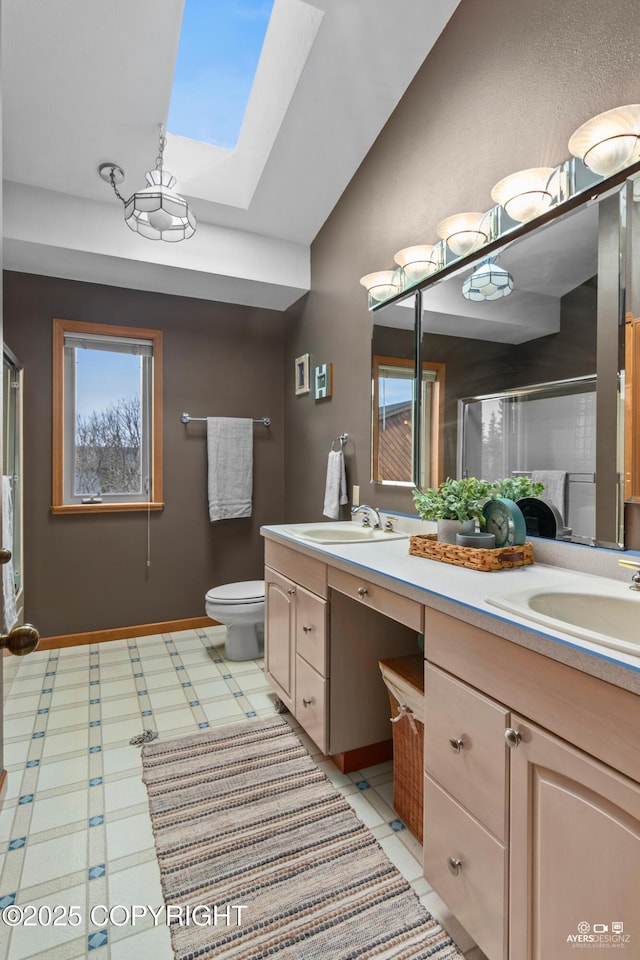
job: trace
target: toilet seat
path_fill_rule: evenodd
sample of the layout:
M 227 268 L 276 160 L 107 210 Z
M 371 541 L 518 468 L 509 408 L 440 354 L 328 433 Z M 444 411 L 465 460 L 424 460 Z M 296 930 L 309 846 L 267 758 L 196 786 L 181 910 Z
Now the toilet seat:
M 220 603 L 231 606 L 254 603 L 265 600 L 265 585 L 264 580 L 256 580 L 231 583 L 212 588 L 206 593 L 206 601 L 213 603 Z

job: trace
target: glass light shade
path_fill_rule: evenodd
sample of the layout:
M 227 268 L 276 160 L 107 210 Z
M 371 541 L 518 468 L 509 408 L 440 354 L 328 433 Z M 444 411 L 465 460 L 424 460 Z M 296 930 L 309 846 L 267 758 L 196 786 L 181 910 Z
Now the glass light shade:
M 488 234 L 483 230 L 486 213 L 471 212 L 451 216 L 440 222 L 436 228 L 438 235 L 444 240 L 451 251 L 458 256 L 466 256 L 488 241 Z
M 509 295 L 513 289 L 514 283 L 513 278 L 506 269 L 497 265 L 494 258 L 488 258 L 463 282 L 462 293 L 466 299 L 473 301 L 496 300 Z
M 375 272 L 362 277 L 359 282 L 367 289 L 370 296 L 373 300 L 380 302 L 385 300 L 391 297 L 400 291 L 401 287 L 397 273 L 399 271 L 391 270 Z
M 547 210 L 556 199 L 550 185 L 556 168 L 543 167 L 524 170 L 510 175 L 498 182 L 491 191 L 491 196 L 495 203 L 500 204 L 511 219 L 520 222 L 526 222 L 535 218 Z
M 419 281 L 427 277 L 437 270 L 440 265 L 438 259 L 435 246 L 426 246 L 418 245 L 401 249 L 394 256 L 394 260 L 402 269 L 407 280 L 411 284 Z
M 124 211 L 125 221 L 132 230 L 149 239 L 176 242 L 191 237 L 196 229 L 196 220 L 187 203 L 180 195 L 172 192 L 177 179 L 168 172 L 157 168 L 146 174 L 147 187 L 133 194 L 125 204 Z
M 578 157 L 590 170 L 603 177 L 607 177 L 640 159 L 640 104 L 631 104 L 610 110 L 596 116 L 578 128 L 569 140 L 569 150 L 572 155 Z

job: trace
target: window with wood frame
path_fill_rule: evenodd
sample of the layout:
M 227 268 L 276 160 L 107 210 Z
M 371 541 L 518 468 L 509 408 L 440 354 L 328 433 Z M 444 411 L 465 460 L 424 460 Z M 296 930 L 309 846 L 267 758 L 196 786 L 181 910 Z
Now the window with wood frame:
M 53 319 L 53 513 L 86 513 L 162 509 L 162 331 Z

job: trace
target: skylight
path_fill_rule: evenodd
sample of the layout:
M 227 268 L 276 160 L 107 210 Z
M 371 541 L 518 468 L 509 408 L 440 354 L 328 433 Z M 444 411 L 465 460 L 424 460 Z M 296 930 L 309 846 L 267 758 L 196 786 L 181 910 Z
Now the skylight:
M 170 133 L 229 149 L 236 147 L 274 0 L 185 0 L 183 19 L 167 129 Z

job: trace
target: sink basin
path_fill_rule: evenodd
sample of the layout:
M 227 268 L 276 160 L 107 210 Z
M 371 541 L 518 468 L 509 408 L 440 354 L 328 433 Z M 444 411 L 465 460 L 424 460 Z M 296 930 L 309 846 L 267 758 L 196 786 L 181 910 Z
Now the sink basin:
M 376 542 L 398 539 L 407 539 L 409 535 L 397 531 L 387 532 L 383 530 L 365 527 L 350 521 L 327 522 L 294 524 L 284 528 L 284 532 L 300 539 L 319 544 L 369 542 Z
M 487 598 L 488 603 L 527 619 L 561 630 L 565 633 L 631 654 L 640 655 L 640 592 L 630 591 L 627 585 L 623 583 L 600 581 L 591 585 L 587 583 L 571 590 L 542 589 L 523 591 L 500 597 Z

